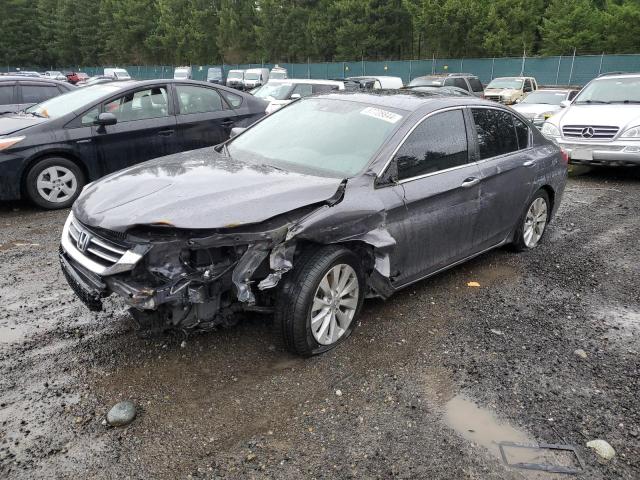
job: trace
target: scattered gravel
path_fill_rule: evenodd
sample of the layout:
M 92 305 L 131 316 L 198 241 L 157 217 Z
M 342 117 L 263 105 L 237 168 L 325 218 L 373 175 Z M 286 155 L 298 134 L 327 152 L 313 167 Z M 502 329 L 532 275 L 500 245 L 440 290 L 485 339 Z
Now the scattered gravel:
M 598 172 L 571 179 L 559 214 L 543 246 L 522 255 L 499 249 L 403 291 L 388 301 L 367 301 L 354 336 L 339 348 L 315 359 L 299 359 L 275 348 L 270 325 L 263 316 L 248 316 L 237 327 L 190 337 L 181 349 L 182 337 L 138 338 L 122 302 L 107 300 L 105 312 L 91 315 L 66 286 L 57 261 L 58 238 L 67 212 L 42 212 L 23 204 L 0 205 L 0 441 L 0 479 L 81 478 L 275 478 L 284 479 L 317 478 L 515 479 L 530 478 L 526 472 L 504 466 L 491 450 L 469 439 L 482 432 L 461 432 L 446 417 L 456 416 L 455 404 L 470 405 L 506 426 L 501 430 L 543 442 L 576 445 L 586 471 L 573 479 L 640 479 L 640 247 L 640 172 L 626 169 Z M 115 400 L 130 400 L 141 413 L 125 428 L 105 428 L 102 423 Z M 617 454 L 606 463 L 585 443 L 604 438 Z M 538 479 L 555 478 L 540 472 Z M 585 351 L 586 361 L 574 351 Z

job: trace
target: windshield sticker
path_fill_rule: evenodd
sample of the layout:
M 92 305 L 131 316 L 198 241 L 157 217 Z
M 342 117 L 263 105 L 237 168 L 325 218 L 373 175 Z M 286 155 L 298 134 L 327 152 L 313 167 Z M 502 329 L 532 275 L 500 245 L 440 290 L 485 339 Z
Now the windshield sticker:
M 392 112 L 377 108 L 371 107 L 367 107 L 360 112 L 361 114 L 369 116 L 375 118 L 394 124 L 398 122 L 402 117 L 401 115 Z

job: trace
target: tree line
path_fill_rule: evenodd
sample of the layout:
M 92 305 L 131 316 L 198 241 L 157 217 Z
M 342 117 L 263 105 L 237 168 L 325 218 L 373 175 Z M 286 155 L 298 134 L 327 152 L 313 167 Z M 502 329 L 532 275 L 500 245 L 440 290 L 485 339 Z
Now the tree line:
M 25 66 L 57 66 L 119 64 L 193 64 L 328 61 L 363 59 L 410 59 L 438 57 L 465 57 L 569 54 L 575 49 L 580 53 L 640 53 L 640 0 L 79 0 L 1 0 L 0 5 L 0 65 Z

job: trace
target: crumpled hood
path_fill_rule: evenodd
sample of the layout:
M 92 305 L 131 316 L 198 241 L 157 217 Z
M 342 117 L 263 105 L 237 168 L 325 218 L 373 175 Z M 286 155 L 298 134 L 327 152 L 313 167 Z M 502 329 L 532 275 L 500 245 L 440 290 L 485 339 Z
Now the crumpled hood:
M 618 126 L 622 130 L 635 126 L 640 125 L 640 106 L 619 104 L 609 105 L 596 104 L 594 105 L 571 105 L 554 118 L 554 123 L 559 124 L 561 128 L 566 125 L 581 125 Z
M 48 121 L 49 119 L 28 115 L 8 114 L 10 115 L 0 116 L 0 136 L 9 135 L 29 127 Z
M 245 163 L 223 156 L 210 147 L 160 158 L 143 163 L 108 176 L 89 185 L 81 194 L 73 207 L 74 215 L 82 222 L 88 225 L 122 232 L 135 225 L 166 224 L 185 229 L 208 229 L 227 228 L 260 222 L 295 209 L 330 199 L 336 192 L 342 180 L 295 173 L 279 170 L 270 166 Z
M 542 104 L 528 104 L 520 103 L 512 106 L 513 109 L 527 117 L 532 118 L 538 115 L 548 112 L 557 112 L 562 108 L 558 105 Z

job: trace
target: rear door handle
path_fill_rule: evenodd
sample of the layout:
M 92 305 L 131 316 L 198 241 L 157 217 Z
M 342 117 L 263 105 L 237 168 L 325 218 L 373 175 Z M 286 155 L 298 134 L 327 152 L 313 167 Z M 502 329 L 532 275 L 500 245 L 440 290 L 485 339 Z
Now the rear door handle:
M 523 163 L 523 166 L 528 167 L 534 166 L 535 164 L 535 160 L 528 160 Z
M 230 127 L 234 125 L 235 121 L 233 120 L 228 119 L 221 122 L 221 124 L 225 127 Z
M 480 180 L 479 178 L 475 177 L 469 177 L 462 182 L 461 187 L 464 188 L 469 188 L 478 184 L 479 184 Z
M 171 129 L 169 130 L 162 130 L 158 132 L 158 135 L 163 136 L 170 136 L 174 134 L 175 132 L 176 131 Z

